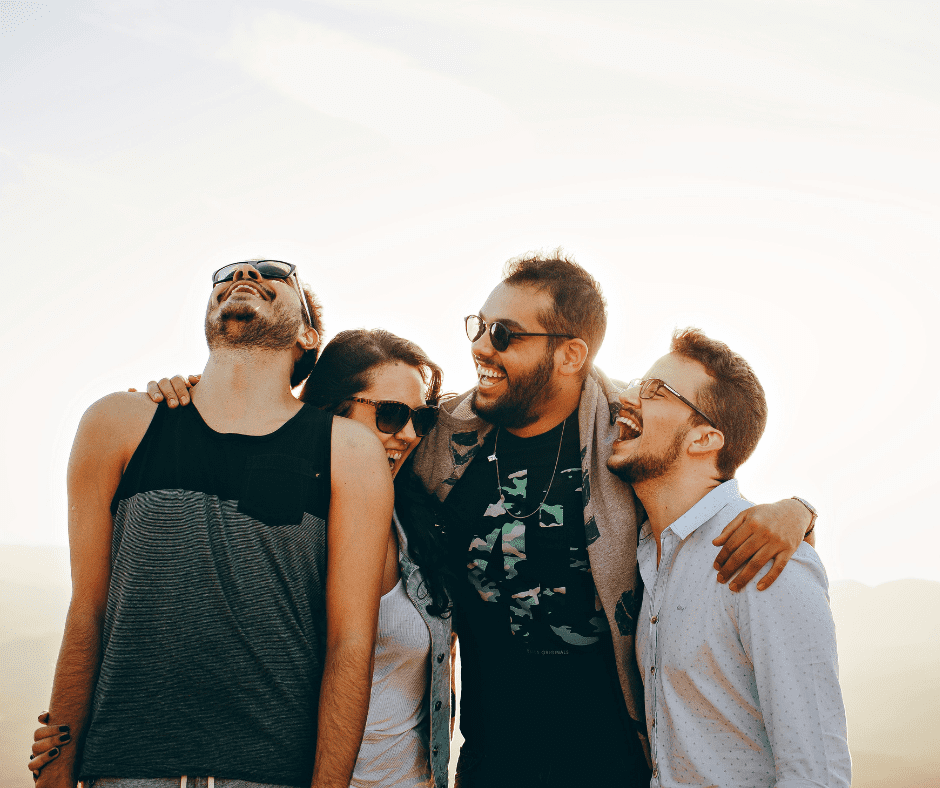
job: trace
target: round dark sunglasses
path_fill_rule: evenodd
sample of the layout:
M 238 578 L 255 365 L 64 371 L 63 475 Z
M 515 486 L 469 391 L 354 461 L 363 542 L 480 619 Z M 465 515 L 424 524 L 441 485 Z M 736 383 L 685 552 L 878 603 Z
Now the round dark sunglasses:
M 222 267 L 213 273 L 212 278 L 213 287 L 226 282 L 232 281 L 238 268 L 243 265 L 251 265 L 264 279 L 287 279 L 292 277 L 301 300 L 308 325 L 312 327 L 313 323 L 305 295 L 302 290 L 296 272 L 296 266 L 287 262 L 275 260 L 262 260 L 260 261 L 246 261 L 230 264 Z
M 518 332 L 513 331 L 500 322 L 488 323 L 477 315 L 470 315 L 465 318 L 465 326 L 468 339 L 472 342 L 476 342 L 488 329 L 491 344 L 496 351 L 501 352 L 505 351 L 513 338 L 531 336 L 560 337 L 571 339 L 576 339 L 573 335 L 550 333 Z
M 348 400 L 371 405 L 375 408 L 376 426 L 379 431 L 388 434 L 395 434 L 405 427 L 410 419 L 416 436 L 423 437 L 427 435 L 437 422 L 438 416 L 438 407 L 425 405 L 414 409 L 403 403 L 395 401 L 379 401 L 358 397 L 353 397 Z

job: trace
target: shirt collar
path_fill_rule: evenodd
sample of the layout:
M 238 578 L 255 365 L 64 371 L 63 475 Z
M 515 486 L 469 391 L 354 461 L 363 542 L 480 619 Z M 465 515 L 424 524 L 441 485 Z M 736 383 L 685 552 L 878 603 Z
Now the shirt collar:
M 738 488 L 738 483 L 736 479 L 731 479 L 715 488 L 700 500 L 688 511 L 668 526 L 665 530 L 672 530 L 681 540 L 685 539 L 699 527 L 714 517 L 718 512 L 735 499 L 741 497 Z

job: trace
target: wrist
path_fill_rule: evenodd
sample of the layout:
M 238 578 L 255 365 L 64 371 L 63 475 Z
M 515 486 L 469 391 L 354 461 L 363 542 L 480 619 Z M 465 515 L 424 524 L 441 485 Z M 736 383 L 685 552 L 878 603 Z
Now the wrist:
M 804 534 L 804 539 L 814 532 L 815 527 L 818 514 L 816 508 L 803 498 L 796 496 L 792 496 L 791 499 L 800 503 L 810 514 L 810 522 Z

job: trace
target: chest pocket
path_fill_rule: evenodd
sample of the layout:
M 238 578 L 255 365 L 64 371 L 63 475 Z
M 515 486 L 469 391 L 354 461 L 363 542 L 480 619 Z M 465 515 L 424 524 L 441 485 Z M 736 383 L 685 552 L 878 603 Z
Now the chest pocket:
M 321 473 L 307 460 L 287 455 L 256 455 L 247 459 L 244 483 L 238 505 L 238 511 L 271 526 L 299 524 L 305 512 L 325 518 L 325 512 L 309 510 L 321 508 L 313 505 L 320 498 L 317 494 L 325 480 L 321 478 Z

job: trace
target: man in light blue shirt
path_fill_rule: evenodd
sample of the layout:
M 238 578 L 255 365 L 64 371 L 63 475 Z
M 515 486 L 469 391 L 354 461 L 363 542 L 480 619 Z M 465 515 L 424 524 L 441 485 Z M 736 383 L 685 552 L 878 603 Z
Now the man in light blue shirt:
M 649 517 L 641 529 L 638 556 L 644 588 L 635 648 L 645 687 L 645 709 L 654 767 L 651 787 L 688 785 L 752 788 L 759 786 L 849 786 L 851 772 L 844 707 L 839 685 L 834 625 L 828 602 L 828 583 L 823 565 L 811 545 L 803 542 L 775 585 L 759 593 L 751 583 L 737 594 L 715 580 L 713 539 L 750 503 L 740 496 L 734 474 L 755 448 L 765 427 L 767 408 L 763 389 L 747 362 L 726 346 L 691 328 L 675 333 L 670 353 L 656 362 L 644 379 L 633 382 L 621 396 L 620 430 L 607 467 L 633 486 Z

